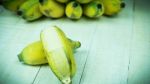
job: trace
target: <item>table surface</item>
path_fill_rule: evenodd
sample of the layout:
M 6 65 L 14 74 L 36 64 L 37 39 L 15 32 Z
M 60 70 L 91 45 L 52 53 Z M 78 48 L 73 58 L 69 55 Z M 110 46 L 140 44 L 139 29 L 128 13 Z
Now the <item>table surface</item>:
M 36 41 L 40 39 L 40 33 L 43 28 L 47 28 L 51 26 L 56 25 L 62 29 L 66 33 L 68 37 L 72 38 L 74 40 L 78 40 L 82 42 L 82 47 L 76 51 L 75 55 L 75 59 L 77 64 L 77 72 L 75 76 L 72 80 L 73 84 L 150 84 L 150 51 L 150 21 L 149 14 L 150 16 L 149 5 L 148 0 L 143 1 L 139 0 L 126 0 L 127 5 L 125 9 L 119 13 L 116 17 L 108 17 L 102 16 L 101 18 L 92 20 L 91 19 L 83 18 L 78 21 L 73 21 L 66 18 L 53 20 L 49 18 L 44 19 L 37 21 L 29 23 L 12 13 L 6 10 L 1 7 L 0 10 L 0 84 L 61 84 L 55 76 L 47 65 L 35 66 L 31 66 L 25 65 L 19 62 L 17 56 L 27 44 Z

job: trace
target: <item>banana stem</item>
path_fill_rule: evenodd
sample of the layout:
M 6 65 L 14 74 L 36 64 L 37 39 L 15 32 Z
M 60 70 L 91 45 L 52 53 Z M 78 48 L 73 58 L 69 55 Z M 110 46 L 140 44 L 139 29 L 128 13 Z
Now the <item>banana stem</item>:
M 21 53 L 20 55 L 19 53 L 18 58 L 21 63 L 23 60 Z
M 74 48 L 75 49 L 76 49 L 80 47 L 81 47 L 81 43 L 78 41 L 73 41 L 72 44 Z

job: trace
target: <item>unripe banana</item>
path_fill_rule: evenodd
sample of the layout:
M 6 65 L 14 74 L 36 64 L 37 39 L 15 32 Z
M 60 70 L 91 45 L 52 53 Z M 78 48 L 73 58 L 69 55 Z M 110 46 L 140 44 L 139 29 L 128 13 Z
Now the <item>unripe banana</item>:
M 94 0 L 96 1 L 89 2 L 91 3 L 85 4 L 83 7 L 85 17 L 86 16 L 90 18 L 96 18 L 102 16 L 104 12 L 104 7 L 102 3 L 98 1 Z
M 40 5 L 40 9 L 43 14 L 48 17 L 55 18 L 59 18 L 63 16 L 64 16 L 65 12 L 65 5 L 57 2 L 54 0 L 39 0 Z
M 82 15 L 82 9 L 81 5 L 77 2 L 75 1 L 73 1 L 67 4 L 65 12 L 67 17 L 71 19 L 80 19 Z
M 73 54 L 73 52 L 70 46 L 66 44 L 68 44 L 68 43 L 67 39 L 63 36 L 61 34 L 59 31 L 60 29 L 58 27 L 54 26 L 54 27 L 46 29 L 44 29 L 41 33 L 41 38 L 45 53 L 48 60 L 49 65 L 51 69 L 55 74 L 60 81 L 64 84 L 70 84 L 72 79 L 71 80 L 71 75 L 72 69 L 76 70 L 76 66 L 75 61 Z M 52 44 L 54 45 L 51 45 Z
M 48 62 L 46 58 L 43 50 L 43 46 L 41 41 L 37 41 L 37 42 L 32 43 L 26 46 L 18 56 L 19 61 L 25 64 L 32 65 L 39 65 L 48 63 Z M 68 45 L 70 45 L 73 50 L 75 50 L 81 46 L 81 45 L 79 41 L 73 41 L 70 39 L 68 39 L 69 43 Z
M 55 0 L 61 3 L 66 3 L 71 0 Z
M 30 21 L 32 21 L 38 19 L 42 16 L 42 14 L 39 9 L 39 5 L 38 0 L 29 0 L 27 1 L 23 4 L 21 6 L 17 12 L 17 14 L 22 16 L 25 20 Z
M 26 1 L 28 0 L 4 0 L 2 3 L 3 6 L 7 9 L 11 11 L 12 11 L 16 12 L 21 5 Z
M 92 1 L 95 1 L 93 0 L 75 0 L 82 4 L 84 4 L 88 3 Z
M 100 0 L 100 3 L 101 1 L 104 5 L 105 10 L 104 14 L 110 16 L 114 15 L 121 11 L 123 7 L 124 8 L 125 7 L 125 3 L 121 0 Z

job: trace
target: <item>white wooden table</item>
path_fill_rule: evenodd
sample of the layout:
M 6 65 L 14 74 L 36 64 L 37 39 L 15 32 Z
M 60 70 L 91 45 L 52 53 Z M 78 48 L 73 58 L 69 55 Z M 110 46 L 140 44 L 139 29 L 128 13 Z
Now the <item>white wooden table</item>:
M 84 18 L 78 21 L 73 21 L 66 18 L 54 20 L 50 19 L 44 19 L 39 21 L 31 22 L 33 23 L 28 23 L 21 18 L 2 8 L 0 8 L 0 84 L 61 84 L 55 76 L 47 65 L 37 66 L 30 66 L 19 63 L 17 56 L 26 45 L 32 42 L 39 40 L 39 35 L 41 30 L 50 26 L 55 25 L 59 26 L 66 33 L 68 37 L 72 38 L 74 40 L 78 40 L 82 42 L 82 47 L 75 52 L 75 57 L 77 65 L 77 72 L 73 80 L 73 84 L 150 84 L 150 25 L 149 27 L 150 21 L 149 0 L 142 1 L 140 0 L 126 0 L 127 6 L 118 16 L 110 18 L 102 16 L 100 19 L 92 20 Z

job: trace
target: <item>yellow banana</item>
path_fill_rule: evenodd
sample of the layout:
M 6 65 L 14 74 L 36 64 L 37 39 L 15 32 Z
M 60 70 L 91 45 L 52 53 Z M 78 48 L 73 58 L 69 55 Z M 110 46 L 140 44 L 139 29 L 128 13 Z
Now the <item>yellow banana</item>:
M 51 69 L 55 74 L 60 81 L 64 84 L 70 84 L 72 79 L 71 80 L 71 76 L 72 70 L 76 70 L 76 66 L 75 61 L 73 54 L 73 52 L 71 48 L 68 44 L 68 42 L 66 38 L 59 32 L 61 30 L 57 27 L 56 26 L 46 29 L 44 29 L 41 33 L 41 38 L 45 53 L 46 53 L 46 56 L 48 60 L 49 65 Z M 54 45 L 51 45 L 52 44 Z
M 38 42 L 35 42 L 31 44 L 30 44 L 26 47 L 24 48 L 22 52 L 18 55 L 19 61 L 29 65 L 35 65 L 46 64 L 47 62 L 47 60 L 44 53 L 43 47 L 41 41 L 36 41 Z
M 93 0 L 75 0 L 82 4 L 84 4 L 88 3 L 92 1 L 95 1 Z
M 104 12 L 104 7 L 102 3 L 96 0 L 94 1 L 93 1 L 89 3 L 84 5 L 83 7 L 84 15 L 91 18 L 96 18 L 102 16 Z
M 7 9 L 11 11 L 12 11 L 16 12 L 21 5 L 26 1 L 28 0 L 4 0 L 2 3 L 3 6 Z
M 74 1 L 71 2 L 67 4 L 65 12 L 67 17 L 71 19 L 80 19 L 82 15 L 82 8 L 78 2 Z
M 42 18 L 42 14 L 39 9 L 39 4 L 38 0 L 29 0 L 27 1 L 23 4 L 22 4 L 17 12 L 17 14 L 22 16 L 25 20 L 30 21 L 32 21 L 40 18 L 41 16 Z
M 63 16 L 64 16 L 65 12 L 65 5 L 57 2 L 54 0 L 39 0 L 40 5 L 40 9 L 43 14 L 48 17 L 55 18 L 59 18 Z
M 43 46 L 41 41 L 37 41 L 37 42 L 32 43 L 26 46 L 18 56 L 19 61 L 25 64 L 32 65 L 39 65 L 48 63 L 43 50 Z M 70 47 L 74 50 L 75 50 L 81 46 L 81 45 L 79 41 L 73 41 L 70 39 L 68 39 L 69 43 L 68 45 L 70 45 Z
M 114 15 L 121 11 L 123 7 L 124 8 L 125 7 L 125 3 L 121 0 L 100 0 L 100 3 L 101 1 L 104 5 L 105 10 L 104 14 L 110 16 Z
M 66 3 L 71 0 L 55 0 L 61 3 Z

